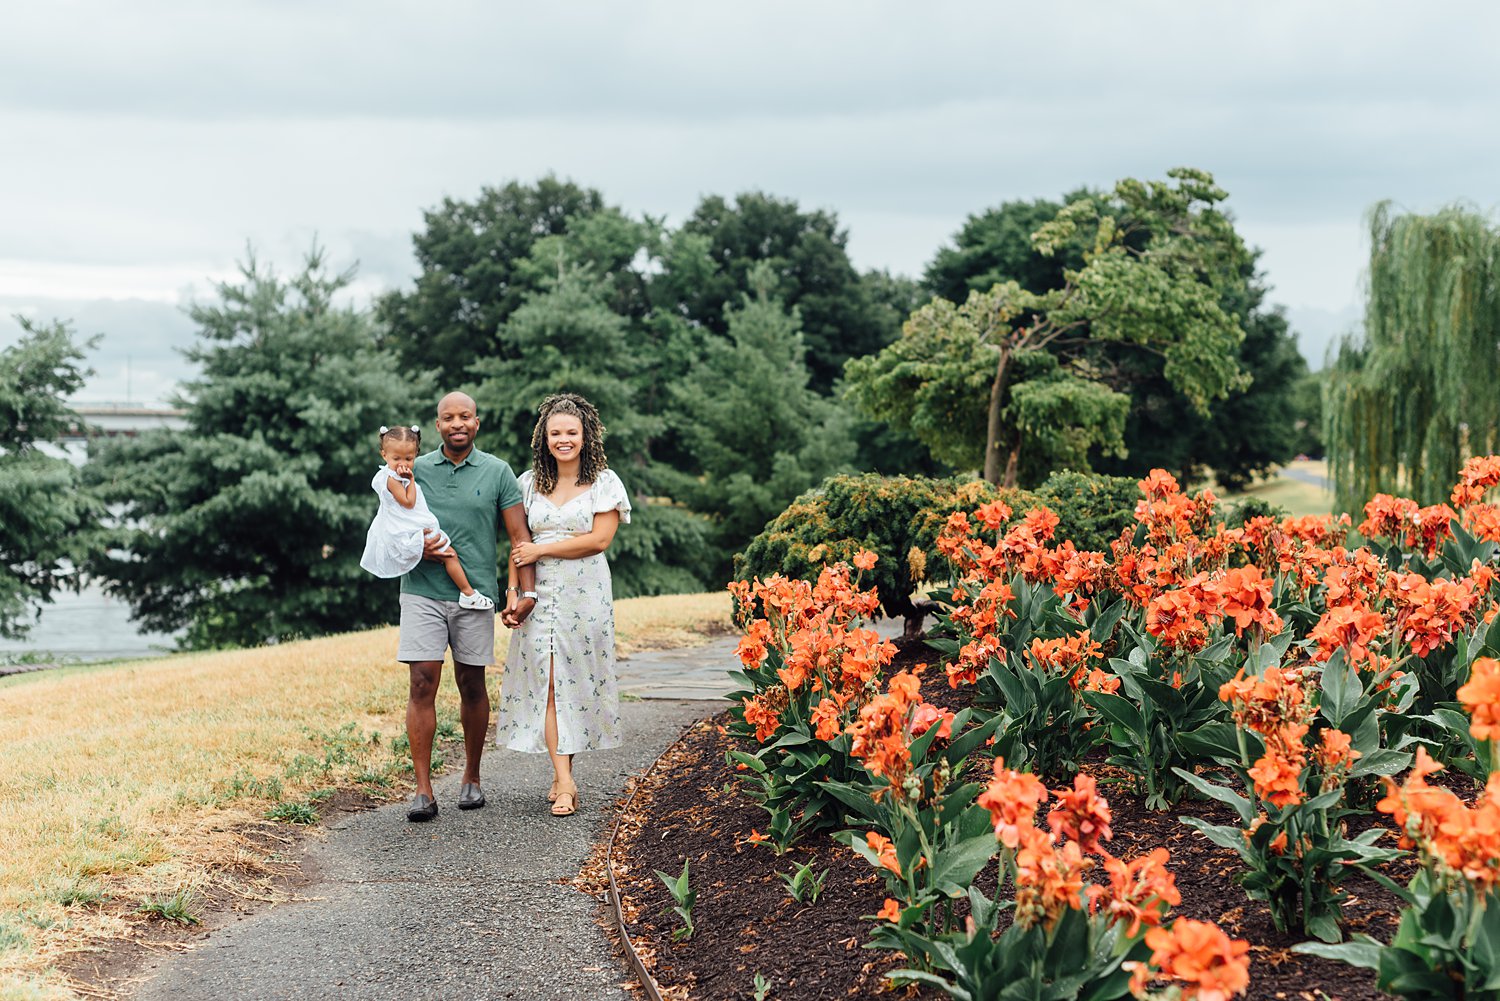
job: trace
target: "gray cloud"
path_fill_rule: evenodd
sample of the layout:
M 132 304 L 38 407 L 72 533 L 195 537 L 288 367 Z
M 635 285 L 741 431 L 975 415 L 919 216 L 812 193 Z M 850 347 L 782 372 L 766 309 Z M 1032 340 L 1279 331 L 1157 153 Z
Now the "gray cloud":
M 857 264 L 916 274 L 969 214 L 1012 198 L 1044 197 L 1188 164 L 1214 170 L 1281 300 L 1318 343 L 1354 304 L 1363 257 L 1362 214 L 1380 198 L 1423 212 L 1463 197 L 1486 209 L 1499 201 L 1500 65 L 1491 57 L 1500 8 L 1486 3 L 1260 3 L 1253 7 L 1159 2 L 1028 5 L 982 3 L 536 4 L 366 2 L 193 4 L 157 2 L 32 5 L 9 12 L 0 41 L 0 219 L 0 307 L 51 298 L 61 315 L 96 316 L 108 334 L 96 364 L 113 395 L 126 346 L 135 372 L 154 337 L 188 343 L 192 326 L 170 303 L 211 293 L 210 279 L 229 275 L 247 247 L 287 269 L 318 239 L 337 266 L 360 261 L 360 297 L 411 280 L 410 235 L 443 197 L 472 198 L 482 186 L 554 172 L 600 189 L 624 209 L 681 219 L 703 194 L 762 189 L 840 214 Z

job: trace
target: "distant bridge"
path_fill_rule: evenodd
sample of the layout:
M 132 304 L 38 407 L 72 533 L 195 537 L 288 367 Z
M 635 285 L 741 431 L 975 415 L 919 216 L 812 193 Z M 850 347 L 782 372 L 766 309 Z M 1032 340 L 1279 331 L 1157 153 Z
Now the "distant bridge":
M 180 429 L 186 427 L 186 411 L 174 408 L 140 405 L 107 403 L 109 404 L 78 405 L 71 407 L 80 420 L 57 438 L 58 443 L 80 442 L 95 437 L 132 437 L 144 431 L 160 429 Z

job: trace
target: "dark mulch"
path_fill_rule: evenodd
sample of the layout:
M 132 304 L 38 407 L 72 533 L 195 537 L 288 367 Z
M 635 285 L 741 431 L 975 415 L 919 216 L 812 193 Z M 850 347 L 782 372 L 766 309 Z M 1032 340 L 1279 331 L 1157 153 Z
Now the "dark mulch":
M 736 772 L 723 757 L 734 741 L 721 731 L 725 713 L 692 728 L 642 787 L 622 825 L 614 859 L 631 938 L 646 954 L 658 982 L 672 995 L 712 1001 L 751 998 L 757 972 L 773 983 L 770 998 L 819 1000 L 891 996 L 882 974 L 903 965 L 898 955 L 861 948 L 884 897 L 884 880 L 858 855 L 825 837 L 815 837 L 778 860 L 768 847 L 743 843 L 752 830 L 764 829 L 765 813 L 736 790 Z M 1108 794 L 1114 816 L 1112 850 L 1126 860 L 1166 845 L 1183 901 L 1176 914 L 1214 921 L 1232 935 L 1251 942 L 1252 969 L 1248 998 L 1359 1001 L 1389 997 L 1375 988 L 1372 975 L 1340 963 L 1290 952 L 1299 939 L 1276 931 L 1265 905 L 1248 900 L 1232 879 L 1242 867 L 1235 853 L 1212 845 L 1177 819 L 1187 813 L 1221 823 L 1235 823 L 1232 814 L 1214 803 L 1184 803 L 1179 814 L 1150 812 L 1136 799 L 1117 790 Z M 1347 880 L 1346 928 L 1388 941 L 1395 931 L 1400 901 L 1373 881 L 1357 875 Z M 680 924 L 655 868 L 674 876 L 690 861 L 691 883 L 698 894 L 693 938 L 673 943 L 672 933 Z M 824 892 L 815 905 L 797 905 L 775 874 L 808 861 L 829 872 Z M 924 688 L 933 701 L 951 702 L 946 684 L 934 670 Z M 904 643 L 896 668 L 931 656 L 919 646 Z M 901 992 L 900 997 L 932 997 L 936 994 Z M 985 873 L 992 893 L 994 869 Z

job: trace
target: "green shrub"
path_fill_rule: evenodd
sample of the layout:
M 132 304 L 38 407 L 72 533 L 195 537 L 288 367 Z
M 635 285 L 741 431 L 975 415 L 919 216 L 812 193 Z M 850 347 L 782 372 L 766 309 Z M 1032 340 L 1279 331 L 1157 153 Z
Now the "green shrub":
M 1107 552 L 1110 543 L 1119 537 L 1123 529 L 1135 527 L 1134 510 L 1141 496 L 1136 478 L 1063 471 L 1054 473 L 1035 491 L 1038 501 L 1058 515 L 1060 522 L 1054 538 L 1071 540 L 1078 550 Z
M 1001 491 L 980 480 L 863 475 L 831 477 L 817 488 L 800 496 L 735 558 L 735 579 L 765 578 L 775 573 L 798 579 L 814 580 L 825 564 L 850 559 L 861 549 L 869 549 L 881 558 L 865 580 L 874 582 L 886 615 L 910 618 L 918 615 L 911 594 L 928 576 L 927 567 L 940 558 L 931 546 L 949 513 L 968 510 L 1002 495 L 1013 507 L 1034 506 L 1036 500 L 1022 491 Z
M 962 478 L 890 477 L 873 474 L 831 477 L 817 488 L 800 496 L 735 558 L 735 579 L 746 580 L 778 573 L 797 579 L 815 579 L 824 564 L 852 558 L 859 549 L 869 549 L 881 557 L 871 574 L 886 615 L 905 617 L 911 627 L 924 612 L 912 602 L 912 592 L 926 581 L 946 581 L 947 567 L 933 545 L 949 515 L 1001 499 L 1019 515 L 1045 504 L 1061 518 L 1056 537 L 1072 539 L 1079 549 L 1107 550 L 1109 543 L 1131 524 L 1139 494 L 1135 479 L 1064 472 L 1054 474 L 1036 492 L 998 488 L 982 480 Z

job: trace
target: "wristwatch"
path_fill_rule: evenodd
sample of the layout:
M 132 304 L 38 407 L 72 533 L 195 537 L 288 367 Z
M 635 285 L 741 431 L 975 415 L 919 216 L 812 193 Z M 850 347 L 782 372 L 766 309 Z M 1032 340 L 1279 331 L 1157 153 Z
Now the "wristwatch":
M 521 600 L 530 599 L 534 601 L 538 600 L 538 594 L 534 591 L 523 591 L 520 595 Z

